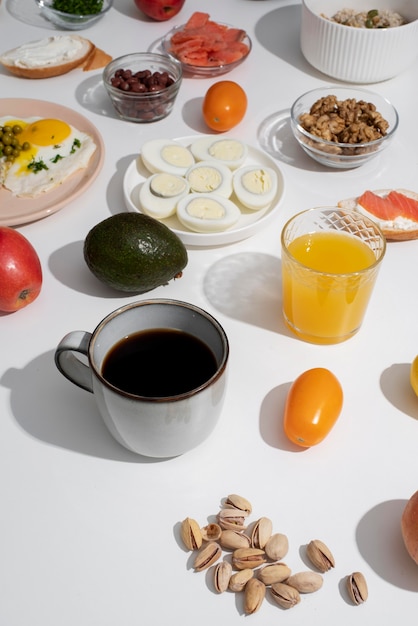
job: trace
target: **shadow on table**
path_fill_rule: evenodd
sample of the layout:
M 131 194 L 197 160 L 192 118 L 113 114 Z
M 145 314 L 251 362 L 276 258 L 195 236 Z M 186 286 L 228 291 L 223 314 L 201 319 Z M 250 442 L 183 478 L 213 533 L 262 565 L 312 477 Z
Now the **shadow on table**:
M 281 318 L 281 270 L 280 259 L 271 255 L 255 252 L 243 252 L 223 257 L 207 269 L 203 285 L 205 295 L 213 307 L 223 314 L 234 319 L 274 332 L 291 336 Z
M 393 364 L 382 372 L 380 379 L 380 386 L 383 393 L 386 398 L 393 406 L 406 415 L 418 421 L 418 408 L 417 399 L 409 382 L 411 363 L 398 363 Z
M 0 381 L 1 385 L 9 389 L 11 393 L 10 400 L 11 410 L 19 426 L 32 437 L 48 444 L 82 454 L 115 461 L 137 463 L 156 463 L 164 459 L 151 459 L 132 453 L 117 443 L 110 434 L 102 420 L 92 394 L 79 389 L 64 379 L 55 367 L 54 360 L 54 351 L 48 351 L 35 358 L 22 369 L 12 368 L 6 371 Z
M 407 500 L 390 500 L 378 504 L 367 512 L 361 519 L 356 528 L 356 539 L 361 555 L 377 575 L 391 584 L 399 588 L 414 592 L 418 592 L 417 566 L 407 552 L 402 538 L 400 521 Z

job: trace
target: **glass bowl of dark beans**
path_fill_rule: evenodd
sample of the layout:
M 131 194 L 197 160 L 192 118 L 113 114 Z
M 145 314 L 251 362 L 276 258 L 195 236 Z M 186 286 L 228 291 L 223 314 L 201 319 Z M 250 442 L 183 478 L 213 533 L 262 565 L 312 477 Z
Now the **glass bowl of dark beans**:
M 133 53 L 113 59 L 105 68 L 103 72 L 103 81 L 108 94 L 119 117 L 128 121 L 142 123 L 154 122 L 164 118 L 171 112 L 182 81 L 182 69 L 181 64 L 165 55 L 154 53 Z

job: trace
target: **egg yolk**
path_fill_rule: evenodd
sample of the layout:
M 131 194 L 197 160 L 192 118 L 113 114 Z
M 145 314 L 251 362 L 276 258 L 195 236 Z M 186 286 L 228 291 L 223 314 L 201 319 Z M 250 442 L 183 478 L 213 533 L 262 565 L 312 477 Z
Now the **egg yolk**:
M 70 135 L 71 129 L 69 125 L 63 121 L 54 119 L 42 119 L 35 122 L 28 124 L 23 130 L 19 137 L 20 144 L 26 141 L 37 146 L 48 146 L 60 144 L 63 141 Z

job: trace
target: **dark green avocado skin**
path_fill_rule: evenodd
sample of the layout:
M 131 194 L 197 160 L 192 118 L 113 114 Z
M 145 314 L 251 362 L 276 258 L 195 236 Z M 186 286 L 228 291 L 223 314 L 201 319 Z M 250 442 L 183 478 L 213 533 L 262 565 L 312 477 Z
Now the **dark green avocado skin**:
M 188 262 L 187 250 L 179 237 L 164 224 L 147 215 L 127 212 L 114 215 L 97 224 L 88 233 L 85 240 L 83 252 L 85 261 L 92 273 L 102 282 L 119 291 L 141 294 L 168 283 L 172 278 L 179 277 Z

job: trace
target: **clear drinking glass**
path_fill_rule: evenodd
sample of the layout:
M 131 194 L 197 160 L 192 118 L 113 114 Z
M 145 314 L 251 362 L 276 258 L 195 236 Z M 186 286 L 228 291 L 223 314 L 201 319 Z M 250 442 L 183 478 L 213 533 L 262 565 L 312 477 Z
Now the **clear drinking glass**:
M 362 323 L 386 247 L 386 240 L 379 226 L 359 212 L 335 207 L 321 207 L 302 212 L 292 217 L 284 226 L 281 237 L 282 249 L 282 283 L 283 313 L 286 324 L 300 339 L 319 344 L 333 344 L 347 340 L 358 331 Z

